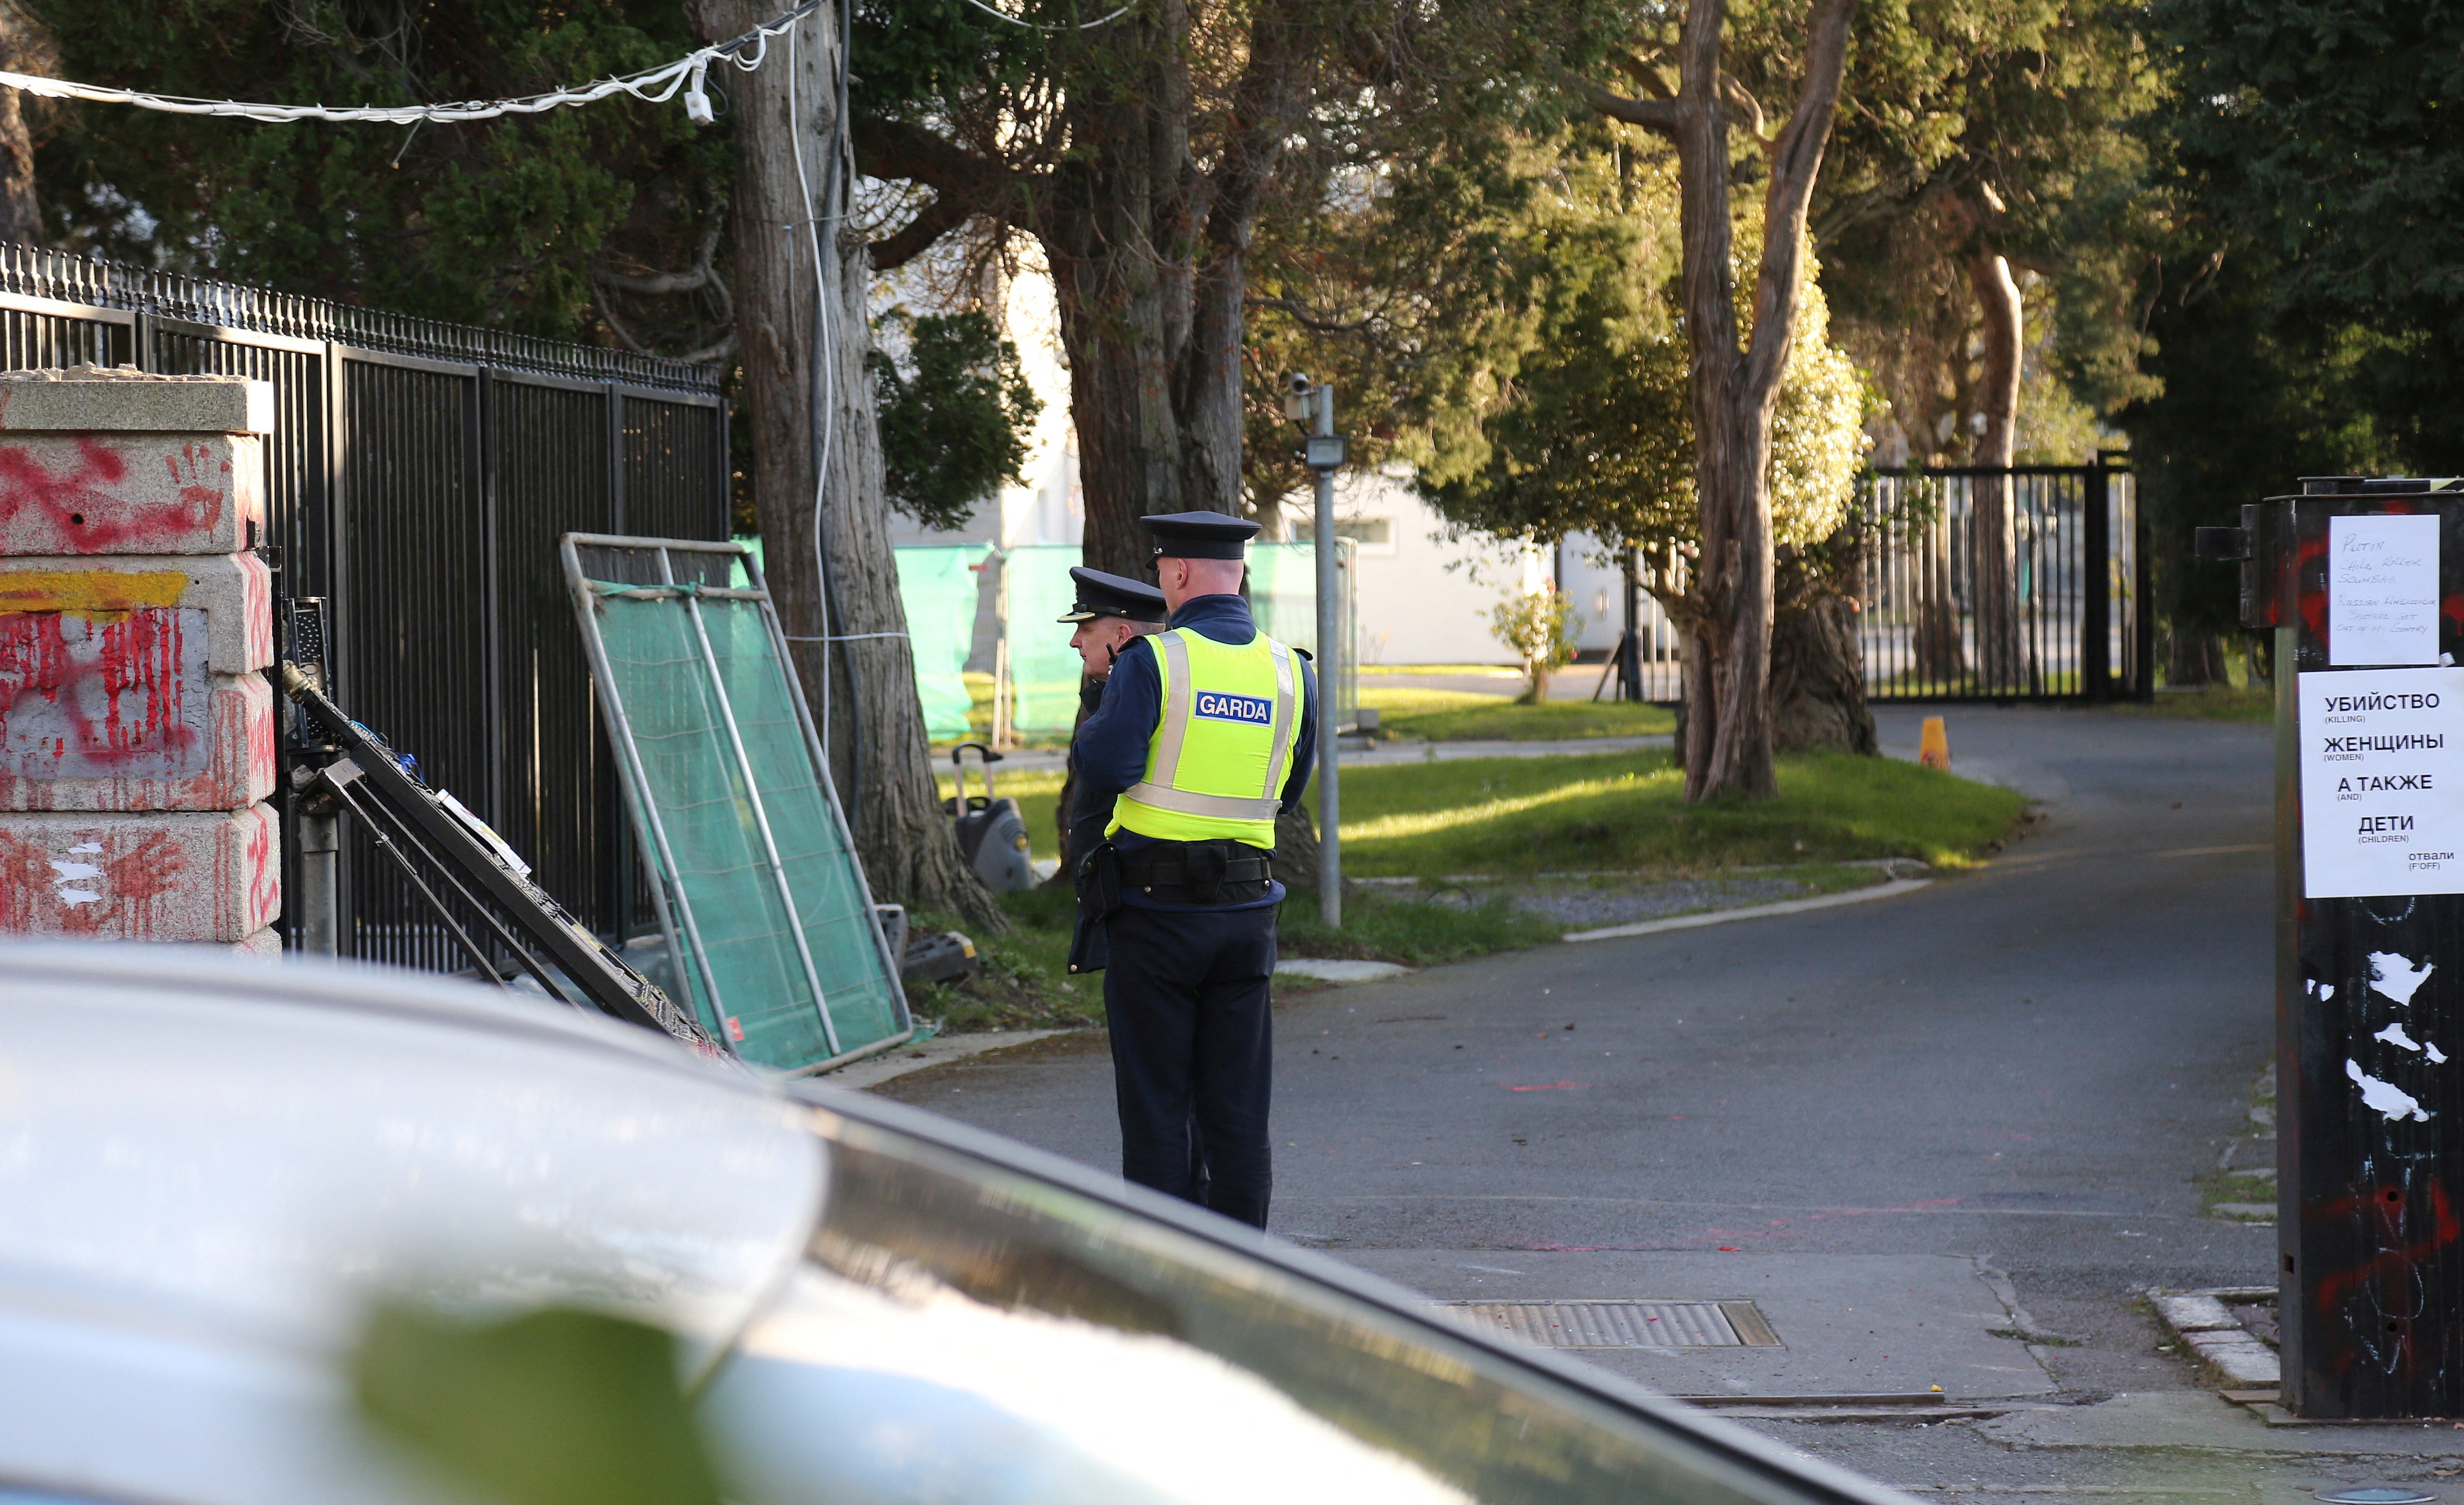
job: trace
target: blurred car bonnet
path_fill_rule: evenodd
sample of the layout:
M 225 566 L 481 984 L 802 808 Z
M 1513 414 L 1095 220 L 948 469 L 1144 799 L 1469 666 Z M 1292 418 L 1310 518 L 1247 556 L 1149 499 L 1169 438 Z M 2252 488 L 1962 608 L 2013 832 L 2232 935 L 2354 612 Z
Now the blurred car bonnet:
M 498 991 L 369 966 L 240 962 L 159 946 L 0 947 L 0 1503 L 42 1496 L 181 1505 L 379 1505 L 454 1498 L 451 1486 L 373 1436 L 357 1419 L 344 1366 L 372 1302 L 409 1299 L 479 1315 L 572 1304 L 645 1319 L 679 1336 L 730 1494 L 752 1505 L 940 1501 L 1148 1505 L 1245 1501 L 1903 1501 L 1903 1497 L 1560 1358 L 1462 1329 L 1404 1291 L 1036 1151 L 856 1093 L 768 1082 L 694 1060 L 658 1036 Z

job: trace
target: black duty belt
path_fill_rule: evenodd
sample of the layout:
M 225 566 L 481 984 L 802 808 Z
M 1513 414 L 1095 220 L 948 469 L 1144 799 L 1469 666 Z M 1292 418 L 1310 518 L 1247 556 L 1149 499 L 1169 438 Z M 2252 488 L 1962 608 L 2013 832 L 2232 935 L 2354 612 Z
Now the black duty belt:
M 1272 865 L 1268 854 L 1231 838 L 1199 842 L 1162 842 L 1118 857 L 1122 885 L 1169 902 L 1207 905 L 1246 902 L 1265 896 Z

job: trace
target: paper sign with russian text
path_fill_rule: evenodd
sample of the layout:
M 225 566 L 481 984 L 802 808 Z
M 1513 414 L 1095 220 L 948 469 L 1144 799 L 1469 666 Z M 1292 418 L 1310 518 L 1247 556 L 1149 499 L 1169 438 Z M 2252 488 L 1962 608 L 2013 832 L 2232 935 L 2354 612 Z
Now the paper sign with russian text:
M 2331 897 L 2464 893 L 2464 668 L 2306 672 L 2296 679 L 2305 896 Z

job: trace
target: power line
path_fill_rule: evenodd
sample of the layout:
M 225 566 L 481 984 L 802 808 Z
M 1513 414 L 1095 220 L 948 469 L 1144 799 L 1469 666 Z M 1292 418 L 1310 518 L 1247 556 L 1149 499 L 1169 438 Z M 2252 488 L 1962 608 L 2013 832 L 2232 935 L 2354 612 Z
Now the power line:
M 714 119 L 703 85 L 706 69 L 722 60 L 746 73 L 758 69 L 765 58 L 768 41 L 822 7 L 824 0 L 809 0 L 775 19 L 726 42 L 707 46 L 655 68 L 516 99 L 386 107 L 365 106 L 292 105 L 203 99 L 103 87 L 0 70 L 0 84 L 42 97 L 124 104 L 176 114 L 237 118 L 272 123 L 309 121 L 402 124 L 464 122 L 578 107 L 621 94 L 662 104 L 683 91 L 688 114 L 698 123 Z M 748 57 L 741 49 L 756 48 Z
M 707 46 L 656 68 L 514 99 L 401 106 L 293 105 L 194 98 L 107 87 L 0 70 L 0 84 L 41 97 L 130 105 L 167 113 L 244 119 L 271 124 L 305 121 L 401 124 L 466 122 L 582 106 L 622 94 L 654 103 L 664 103 L 683 91 L 687 114 L 697 123 L 709 123 L 715 117 L 703 85 L 708 66 L 722 60 L 747 73 L 760 67 L 769 41 L 822 6 L 824 0 L 811 0 L 728 42 Z M 1106 25 L 1134 9 L 1134 0 L 1095 20 L 1069 26 L 1044 25 L 1013 16 L 981 0 L 967 0 L 968 4 L 1012 25 L 1045 33 L 1084 31 Z M 749 45 L 758 48 L 748 58 L 740 50 Z
M 1048 33 L 1055 33 L 1089 30 L 1108 24 L 1134 9 L 1135 0 L 1093 21 L 1066 26 L 1039 24 L 1007 14 L 982 0 L 967 0 L 968 4 L 1010 24 Z

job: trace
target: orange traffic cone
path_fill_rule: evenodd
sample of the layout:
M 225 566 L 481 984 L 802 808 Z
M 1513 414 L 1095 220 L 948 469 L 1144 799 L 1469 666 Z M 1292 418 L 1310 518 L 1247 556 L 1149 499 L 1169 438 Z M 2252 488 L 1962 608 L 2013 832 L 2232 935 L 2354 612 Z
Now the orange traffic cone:
M 1950 764 L 1945 721 L 1942 717 L 1927 717 L 1922 722 L 1919 762 L 1924 765 L 1948 771 Z

